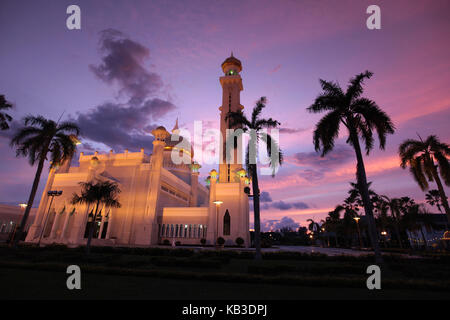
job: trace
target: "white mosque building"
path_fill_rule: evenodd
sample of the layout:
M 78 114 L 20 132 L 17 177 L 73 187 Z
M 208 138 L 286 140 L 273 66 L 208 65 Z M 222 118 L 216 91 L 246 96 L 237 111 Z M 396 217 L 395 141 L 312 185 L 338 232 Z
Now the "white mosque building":
M 120 208 L 102 208 L 101 213 L 94 223 L 95 229 L 93 245 L 118 246 L 150 246 L 169 241 L 184 244 L 200 244 L 202 239 L 206 239 L 206 244 L 214 245 L 219 237 L 225 238 L 225 245 L 234 245 L 237 238 L 242 238 L 246 247 L 250 246 L 249 225 L 249 198 L 245 190 L 249 182 L 241 163 L 219 164 L 219 172 L 211 170 L 207 188 L 199 183 L 199 165 L 193 162 L 193 150 L 177 148 L 178 142 L 171 141 L 172 134 L 178 134 L 178 122 L 170 133 L 161 126 L 152 131 L 154 138 L 152 155 L 145 154 L 144 149 L 139 152 L 112 153 L 87 155 L 80 153 L 78 168 L 71 166 L 69 160 L 59 167 L 50 170 L 46 185 L 34 221 L 27 234 L 26 241 L 32 243 L 50 244 L 55 243 L 76 246 L 86 244 L 88 227 L 93 217 L 91 207 L 84 205 L 71 205 L 72 194 L 81 192 L 79 183 L 97 180 L 108 180 L 117 183 L 121 191 L 119 200 L 121 204 Z M 222 105 L 219 109 L 221 118 L 220 130 L 225 137 L 226 130 L 231 128 L 226 118 L 227 112 L 240 110 L 244 108 L 240 103 L 240 93 L 243 89 L 241 76 L 242 66 L 240 61 L 232 55 L 222 63 L 223 76 L 219 78 L 223 91 Z M 177 152 L 188 161 L 181 164 L 174 164 L 171 157 L 172 152 Z M 220 151 L 222 159 L 226 159 L 225 148 Z

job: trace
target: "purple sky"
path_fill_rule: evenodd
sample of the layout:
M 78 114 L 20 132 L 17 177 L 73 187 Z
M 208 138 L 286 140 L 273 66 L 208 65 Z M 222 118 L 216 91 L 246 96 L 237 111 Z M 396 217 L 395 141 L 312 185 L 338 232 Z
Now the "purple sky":
M 83 146 L 86 151 L 113 149 L 118 152 L 128 147 L 132 151 L 144 147 L 150 153 L 151 139 L 146 132 L 157 124 L 171 129 L 177 116 L 182 126 L 192 129 L 194 120 L 202 120 L 210 126 L 218 126 L 221 89 L 218 79 L 221 74 L 220 64 L 231 52 L 242 61 L 244 90 L 241 95 L 241 102 L 249 113 L 258 97 L 267 96 L 268 106 L 264 114 L 280 121 L 285 131 L 279 138 L 287 160 L 275 178 L 262 177 L 261 190 L 268 193 L 262 215 L 263 220 L 280 220 L 285 216 L 304 224 L 307 218 L 321 219 L 333 207 L 345 198 L 349 182 L 354 180 L 355 155 L 342 138 L 335 151 L 323 160 L 313 150 L 311 132 L 321 115 L 310 115 L 305 110 L 320 91 L 318 78 L 336 81 L 345 87 L 349 78 L 367 69 L 376 75 L 366 83 L 366 96 L 373 99 L 391 116 L 397 127 L 396 135 L 389 137 L 386 152 L 376 150 L 365 160 L 369 178 L 376 192 L 394 197 L 407 195 L 423 202 L 424 196 L 407 171 L 400 170 L 396 149 L 405 138 L 436 134 L 445 142 L 450 143 L 450 58 L 450 4 L 449 0 L 417 1 L 314 0 L 308 1 L 197 1 L 191 0 L 175 1 L 19 1 L 1 0 L 0 5 L 0 33 L 2 44 L 0 52 L 0 93 L 16 105 L 11 114 L 18 120 L 27 114 L 40 114 L 56 120 L 64 111 L 64 118 L 79 122 L 86 135 Z M 18 203 L 26 201 L 35 170 L 23 159 L 17 159 L 8 145 L 8 132 L 0 134 L 0 202 Z M 82 14 L 82 31 L 70 31 L 65 27 L 66 9 L 71 4 L 80 5 Z M 382 30 L 366 29 L 366 9 L 371 3 L 381 6 Z M 45 174 L 41 182 L 41 191 L 45 183 Z

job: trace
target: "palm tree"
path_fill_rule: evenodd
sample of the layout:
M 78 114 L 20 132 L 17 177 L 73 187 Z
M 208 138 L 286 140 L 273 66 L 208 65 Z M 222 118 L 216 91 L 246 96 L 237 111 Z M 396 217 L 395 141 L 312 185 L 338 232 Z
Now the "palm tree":
M 394 220 L 397 239 L 399 243 L 400 248 L 403 248 L 400 231 L 401 211 L 401 203 L 400 199 L 396 198 L 389 198 L 389 197 L 385 195 L 381 195 L 380 198 L 385 201 L 386 206 L 388 207 L 391 213 L 391 215 Z
M 446 213 L 449 223 L 450 221 L 450 209 L 441 179 L 442 176 L 442 179 L 447 186 L 450 186 L 450 165 L 448 157 L 450 156 L 450 147 L 448 144 L 440 142 L 438 138 L 434 135 L 430 135 L 424 142 L 419 135 L 419 140 L 408 139 L 401 144 L 399 148 L 399 153 L 401 160 L 401 166 L 404 170 L 408 165 L 415 180 L 423 191 L 427 190 L 429 186 L 428 182 L 435 181 L 437 185 L 442 204 Z M 437 169 L 439 166 L 439 174 Z
M 87 243 L 86 248 L 86 253 L 89 254 L 90 250 L 91 241 L 94 233 L 96 219 L 100 209 L 100 205 L 103 205 L 108 208 L 112 207 L 117 208 L 122 207 L 118 199 L 118 195 L 121 191 L 117 183 L 108 181 L 99 181 L 97 182 L 80 182 L 81 190 L 80 195 L 74 193 L 72 200 L 73 205 L 80 204 L 95 205 L 95 209 L 93 211 L 92 223 L 90 224 Z
M 339 205 L 334 210 L 329 212 L 327 217 L 326 218 L 325 223 L 325 227 L 328 232 L 334 232 L 335 238 L 335 243 L 336 247 L 339 247 L 338 236 L 338 234 L 339 228 L 341 224 L 340 213 L 343 209 L 343 207 Z
M 344 204 L 347 206 L 353 206 L 356 211 L 359 211 L 359 207 L 365 206 L 364 205 L 360 190 L 359 191 L 358 184 L 356 183 L 350 182 L 351 187 L 348 193 L 349 196 L 344 200 Z M 375 191 L 370 188 L 372 183 L 373 182 L 368 182 L 367 184 L 368 186 L 369 194 L 372 204 L 377 200 L 379 196 L 378 195 Z
M 312 234 L 313 236 L 317 234 L 318 235 L 320 235 L 321 231 L 321 225 L 312 219 L 308 219 L 307 222 L 309 222 L 308 229 Z
M 71 158 L 76 149 L 76 142 L 74 135 L 78 136 L 80 132 L 79 128 L 75 123 L 69 122 L 56 123 L 41 116 L 28 116 L 23 119 L 25 127 L 21 128 L 12 139 L 10 145 L 16 148 L 16 156 L 22 156 L 28 158 L 29 162 L 32 166 L 37 162 L 38 164 L 37 169 L 26 208 L 13 245 L 16 247 L 18 242 L 21 238 L 23 232 L 36 194 L 44 164 L 50 153 L 50 158 L 51 166 L 53 167 Z
M 230 123 L 231 127 L 240 127 L 243 132 L 249 132 L 250 136 L 247 148 L 246 157 L 246 162 L 247 170 L 252 181 L 254 211 L 255 245 L 255 260 L 261 260 L 260 217 L 260 193 L 258 179 L 256 157 L 258 144 L 259 140 L 263 140 L 266 145 L 268 155 L 270 159 L 270 166 L 272 170 L 272 176 L 274 176 L 277 170 L 283 161 L 283 155 L 276 141 L 267 133 L 262 130 L 276 128 L 281 124 L 271 118 L 268 119 L 260 118 L 261 112 L 265 107 L 267 102 L 265 97 L 261 97 L 257 102 L 253 109 L 251 119 L 247 118 L 242 111 L 228 113 L 226 119 L 231 119 Z
M 430 225 L 429 216 L 427 218 L 427 213 L 421 205 L 413 203 L 405 208 L 405 212 L 404 216 L 402 220 L 406 228 L 411 231 L 420 232 L 424 245 L 425 250 L 427 247 L 427 241 L 423 231 L 422 222 L 424 226 Z
M 4 95 L 0 95 L 0 130 L 6 130 L 10 128 L 8 122 L 10 122 L 12 121 L 12 117 L 8 114 L 4 112 L 1 111 L 3 110 L 7 110 L 12 108 L 12 104 L 11 104 L 6 100 Z
M 369 99 L 361 97 L 363 90 L 362 86 L 364 79 L 368 79 L 372 77 L 373 73 L 367 71 L 358 75 L 351 79 L 346 92 L 336 83 L 330 81 L 320 80 L 320 82 L 323 92 L 316 98 L 314 103 L 307 109 L 310 112 L 315 113 L 328 112 L 317 124 L 314 132 L 313 139 L 316 151 L 321 151 L 323 157 L 334 148 L 335 142 L 339 135 L 341 124 L 344 125 L 348 132 L 348 137 L 347 142 L 354 148 L 357 161 L 357 168 L 356 172 L 358 188 L 360 191 L 364 205 L 365 213 L 368 218 L 369 235 L 374 250 L 376 262 L 382 263 L 382 259 L 373 214 L 363 157 L 359 139 L 361 138 L 365 144 L 366 154 L 368 155 L 373 148 L 374 144 L 373 130 L 377 131 L 380 149 L 384 149 L 387 135 L 394 133 L 395 127 L 390 118 L 375 102 Z
M 439 190 L 433 189 L 434 190 L 429 190 L 426 195 L 426 202 L 432 206 L 436 206 L 441 214 L 442 213 L 442 203 L 440 195 Z

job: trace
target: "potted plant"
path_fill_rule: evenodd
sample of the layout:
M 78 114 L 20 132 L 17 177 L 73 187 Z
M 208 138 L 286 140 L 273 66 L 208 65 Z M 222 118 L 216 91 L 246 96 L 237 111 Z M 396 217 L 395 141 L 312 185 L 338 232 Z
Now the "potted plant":
M 222 247 L 223 247 L 225 243 L 225 239 L 221 237 L 218 237 L 216 242 L 217 246 Z
M 235 241 L 238 247 L 242 247 L 244 243 L 244 239 L 240 237 L 237 237 Z

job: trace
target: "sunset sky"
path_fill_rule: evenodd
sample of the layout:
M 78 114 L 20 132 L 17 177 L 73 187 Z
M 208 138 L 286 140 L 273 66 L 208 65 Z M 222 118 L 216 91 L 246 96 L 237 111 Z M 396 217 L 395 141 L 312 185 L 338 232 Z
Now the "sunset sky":
M 444 142 L 450 143 L 450 1 L 311 0 L 301 1 L 223 0 L 81 1 L 31 1 L 1 0 L 0 5 L 0 93 L 13 103 L 14 130 L 26 114 L 39 114 L 56 120 L 60 117 L 77 122 L 84 133 L 81 150 L 91 154 L 95 151 L 137 151 L 142 147 L 151 154 L 152 138 L 148 131 L 160 124 L 171 130 L 177 117 L 182 127 L 192 130 L 194 121 L 201 119 L 206 127 L 218 127 L 221 87 L 218 79 L 222 74 L 220 65 L 232 52 L 243 64 L 241 103 L 248 114 L 259 97 L 266 96 L 269 102 L 263 115 L 281 121 L 280 143 L 285 155 L 285 162 L 275 178 L 262 176 L 260 190 L 264 192 L 262 218 L 265 223 L 280 224 L 293 220 L 304 225 L 309 217 L 319 220 L 346 197 L 350 182 L 354 181 L 356 160 L 353 149 L 345 143 L 344 129 L 335 150 L 323 159 L 314 152 L 311 133 L 321 116 L 309 114 L 306 109 L 320 92 L 319 79 L 338 81 L 345 88 L 350 77 L 366 70 L 374 71 L 374 77 L 366 82 L 365 96 L 374 100 L 390 115 L 397 128 L 396 134 L 388 137 L 386 151 L 375 150 L 365 159 L 368 178 L 376 192 L 393 197 L 408 195 L 421 203 L 425 197 L 407 170 L 400 169 L 397 148 L 404 139 L 435 134 Z M 9 145 L 10 132 L 2 131 L 0 135 L 0 202 L 14 204 L 27 201 L 35 171 L 25 159 L 17 158 Z M 82 30 L 67 30 L 66 25 L 66 8 L 71 4 L 80 5 L 82 18 Z M 368 30 L 366 8 L 373 3 L 381 7 L 381 30 Z M 204 179 L 211 167 L 206 165 L 201 171 Z M 45 186 L 46 171 L 41 179 L 40 190 Z

